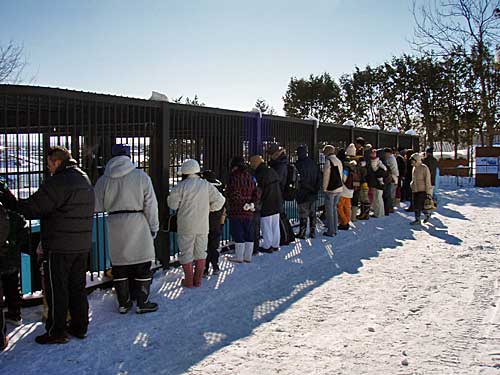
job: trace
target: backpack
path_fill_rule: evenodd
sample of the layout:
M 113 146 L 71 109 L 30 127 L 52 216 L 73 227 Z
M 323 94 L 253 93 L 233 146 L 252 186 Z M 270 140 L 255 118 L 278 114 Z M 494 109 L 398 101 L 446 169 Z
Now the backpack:
M 347 178 L 344 184 L 347 189 L 352 190 L 354 189 L 354 178 L 353 173 L 352 171 L 348 169 L 344 169 L 344 175 L 347 171 Z
M 328 191 L 332 191 L 342 187 L 343 183 L 339 172 L 337 167 L 334 165 L 332 161 L 328 159 L 330 163 L 330 175 L 328 184 L 327 189 Z
M 288 164 L 287 169 L 287 174 L 286 183 L 283 194 L 283 198 L 287 201 L 292 201 L 296 199 L 296 196 L 299 189 L 299 182 L 300 176 L 298 171 L 294 164 Z

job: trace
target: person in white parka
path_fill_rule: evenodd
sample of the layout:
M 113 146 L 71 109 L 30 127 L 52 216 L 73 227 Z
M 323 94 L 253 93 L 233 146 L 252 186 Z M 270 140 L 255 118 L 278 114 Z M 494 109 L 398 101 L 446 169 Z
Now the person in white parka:
M 221 210 L 225 202 L 225 198 L 214 185 L 199 176 L 200 167 L 197 161 L 193 159 L 188 159 L 182 164 L 180 173 L 183 179 L 171 191 L 167 199 L 169 208 L 177 211 L 177 237 L 180 254 L 179 259 L 184 271 L 185 275 L 182 285 L 187 288 L 200 287 L 206 260 L 209 229 L 209 213 Z M 193 274 L 193 261 L 195 261 L 195 268 Z
M 107 224 L 108 228 L 108 241 L 115 288 L 119 305 L 119 312 L 123 314 L 127 313 L 133 305 L 133 300 L 137 301 L 137 313 L 155 312 L 158 308 L 158 304 L 148 301 L 152 277 L 151 270 L 151 263 L 155 259 L 154 240 L 159 229 L 158 204 L 150 177 L 144 172 L 136 168 L 130 157 L 130 146 L 118 144 L 112 147 L 112 158 L 107 164 L 103 175 L 97 182 L 95 187 L 96 201 L 96 212 L 108 212 Z

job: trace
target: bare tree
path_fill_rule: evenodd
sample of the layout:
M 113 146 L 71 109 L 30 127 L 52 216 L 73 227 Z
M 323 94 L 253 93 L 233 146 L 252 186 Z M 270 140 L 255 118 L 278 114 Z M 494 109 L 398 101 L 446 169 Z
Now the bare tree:
M 436 51 L 442 55 L 449 56 L 460 47 L 473 61 L 473 70 L 478 82 L 478 89 L 481 100 L 481 125 L 479 129 L 481 135 L 485 124 L 488 140 L 488 144 L 492 145 L 496 126 L 496 111 L 497 107 L 491 99 L 489 88 L 496 75 L 496 68 L 492 62 L 492 56 L 491 49 L 498 43 L 500 36 L 500 0 L 425 0 L 422 5 L 413 0 L 413 13 L 415 21 L 415 38 L 413 43 L 418 51 L 430 53 Z
M 412 43 L 420 51 L 426 51 L 433 49 L 449 54 L 458 46 L 464 47 L 467 51 L 473 47 L 496 45 L 500 36 L 500 24 L 498 16 L 500 12 L 500 0 L 426 0 L 422 3 L 413 0 L 413 14 L 415 21 L 415 38 Z
M 11 41 L 5 46 L 0 45 L 0 83 L 18 83 L 22 80 L 21 76 L 26 65 L 26 61 L 24 57 L 24 50 L 23 46 L 18 45 Z

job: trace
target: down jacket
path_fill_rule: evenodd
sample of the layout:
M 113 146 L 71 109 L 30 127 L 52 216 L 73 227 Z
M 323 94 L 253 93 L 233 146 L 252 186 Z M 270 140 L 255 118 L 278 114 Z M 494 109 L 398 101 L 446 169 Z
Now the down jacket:
M 126 156 L 118 156 L 111 159 L 107 164 L 103 175 L 97 182 L 95 187 L 96 199 L 95 212 L 108 212 L 107 224 L 108 228 L 108 239 L 112 264 L 118 266 L 138 264 L 153 261 L 155 257 L 153 238 L 152 232 L 158 232 L 159 228 L 158 211 L 158 205 L 150 177 L 144 172 L 136 168 L 130 158 Z M 116 213 L 120 211 L 137 211 L 128 213 Z
M 92 231 L 95 200 L 94 191 L 87 175 L 78 168 L 75 160 L 71 159 L 66 162 L 62 163 L 53 175 L 49 177 L 40 185 L 39 190 L 27 199 L 20 199 L 15 208 L 27 219 L 40 219 L 42 248 L 47 252 L 68 254 L 89 252 L 92 246 Z
M 418 160 L 413 168 L 412 176 L 412 180 L 410 184 L 413 193 L 425 192 L 429 195 L 432 193 L 431 174 L 428 167 L 419 160 Z
M 225 199 L 215 186 L 206 180 L 202 179 L 197 175 L 193 174 L 177 184 L 170 193 L 167 200 L 170 208 L 177 211 L 177 233 L 187 235 L 207 235 L 209 232 L 209 213 L 221 210 L 225 203 Z

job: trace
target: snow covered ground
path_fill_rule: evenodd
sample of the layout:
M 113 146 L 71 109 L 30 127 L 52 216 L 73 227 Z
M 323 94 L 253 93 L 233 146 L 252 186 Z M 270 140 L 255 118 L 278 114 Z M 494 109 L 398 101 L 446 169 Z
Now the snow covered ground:
M 221 274 L 205 281 L 201 289 L 185 290 L 180 287 L 181 270 L 155 274 L 153 299 L 161 304 L 159 313 L 140 316 L 131 313 L 122 317 L 116 311 L 115 298 L 111 291 L 96 291 L 90 297 L 92 320 L 88 337 L 84 342 L 74 339 L 65 346 L 40 347 L 32 341 L 44 330 L 38 322 L 39 308 L 25 310 L 25 325 L 10 332 L 11 343 L 7 351 L 0 355 L 1 374 L 182 374 L 486 374 L 498 374 L 500 370 L 500 270 L 498 266 L 500 251 L 500 189 L 450 188 L 441 192 L 441 205 L 429 224 L 417 229 L 409 226 L 411 215 L 400 210 L 389 217 L 355 223 L 355 230 L 342 233 L 332 240 L 320 237 L 312 241 L 301 241 L 274 254 L 255 257 L 252 265 L 236 265 L 223 260 Z

